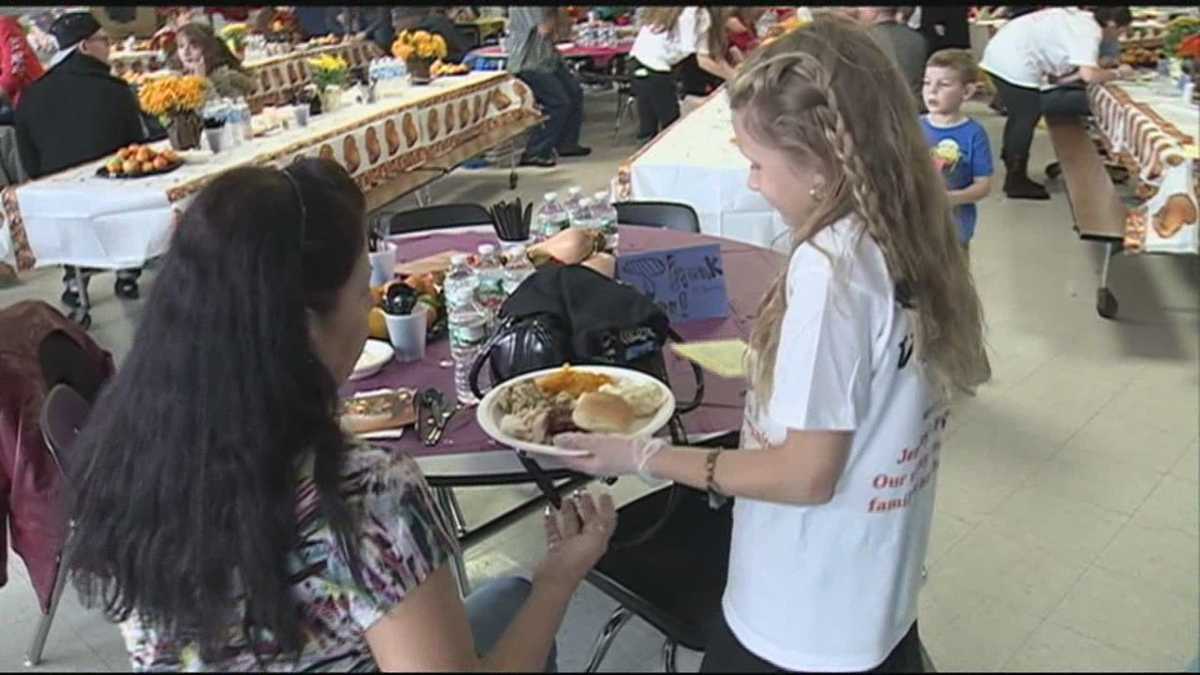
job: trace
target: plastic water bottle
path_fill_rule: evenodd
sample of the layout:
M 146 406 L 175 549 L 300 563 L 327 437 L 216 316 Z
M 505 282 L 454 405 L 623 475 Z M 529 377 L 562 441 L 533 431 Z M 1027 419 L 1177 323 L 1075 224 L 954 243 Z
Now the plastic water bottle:
M 609 193 L 605 191 L 599 191 L 594 194 L 593 199 L 592 215 L 596 222 L 598 228 L 605 236 L 605 251 L 616 255 L 619 236 L 618 227 L 618 214 L 611 201 Z
M 548 239 L 569 227 L 567 212 L 559 201 L 557 193 L 549 192 L 544 194 L 544 201 L 538 213 L 537 220 L 537 234 L 542 239 Z
M 479 284 L 476 272 L 468 265 L 468 255 L 457 254 L 451 257 L 451 268 L 444 281 L 444 290 L 446 298 L 448 327 L 451 354 L 454 364 L 454 379 L 457 401 L 465 405 L 472 405 L 478 402 L 471 389 L 469 379 L 470 370 L 480 349 L 487 338 L 488 317 L 476 301 L 476 292 Z
M 519 244 L 508 247 L 505 252 L 506 263 L 504 267 L 503 282 L 503 289 L 506 296 L 511 294 L 536 270 L 528 258 L 525 246 Z
M 249 106 L 244 97 L 239 97 L 234 105 L 236 125 L 234 129 L 238 132 L 239 140 L 249 141 L 253 141 L 253 133 L 251 121 L 252 114 Z
M 579 201 L 577 208 L 571 214 L 571 227 L 583 229 L 596 229 L 598 224 L 594 216 L 592 199 L 585 197 Z
M 568 189 L 567 196 L 563 205 L 567 212 L 569 214 L 578 208 L 579 201 L 583 198 L 582 188 L 577 185 Z
M 478 260 L 474 270 L 478 280 L 476 295 L 477 302 L 487 312 L 489 323 L 494 321 L 505 298 L 503 287 L 504 268 L 493 244 L 480 244 L 478 248 Z

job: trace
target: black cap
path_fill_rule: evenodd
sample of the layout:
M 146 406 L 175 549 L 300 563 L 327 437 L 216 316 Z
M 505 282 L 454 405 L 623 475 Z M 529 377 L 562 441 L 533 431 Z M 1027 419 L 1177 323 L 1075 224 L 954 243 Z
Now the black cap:
M 99 22 L 88 12 L 71 12 L 63 15 L 56 19 L 50 28 L 50 32 L 57 40 L 60 50 L 65 50 L 91 37 L 101 29 Z

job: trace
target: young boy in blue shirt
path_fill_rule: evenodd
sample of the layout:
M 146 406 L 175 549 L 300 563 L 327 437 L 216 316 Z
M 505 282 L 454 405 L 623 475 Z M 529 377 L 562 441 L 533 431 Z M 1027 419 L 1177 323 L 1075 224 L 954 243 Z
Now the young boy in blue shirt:
M 975 93 L 978 80 L 978 68 L 970 52 L 962 49 L 943 49 L 930 56 L 925 69 L 922 93 L 928 112 L 921 120 L 933 161 L 945 179 L 951 204 L 960 229 L 960 241 L 966 250 L 976 228 L 977 214 L 976 203 L 990 194 L 993 163 L 988 137 L 982 126 L 962 113 L 962 104 Z

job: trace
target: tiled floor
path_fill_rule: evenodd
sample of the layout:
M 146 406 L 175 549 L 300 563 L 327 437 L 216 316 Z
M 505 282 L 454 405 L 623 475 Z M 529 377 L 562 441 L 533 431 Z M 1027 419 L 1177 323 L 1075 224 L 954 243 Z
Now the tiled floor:
M 1076 239 L 1062 186 L 1054 185 L 1051 202 L 1011 202 L 996 194 L 982 204 L 979 233 L 972 247 L 972 265 L 987 314 L 994 381 L 960 404 L 946 441 L 920 621 L 926 646 L 939 670 L 1182 670 L 1200 651 L 1200 508 L 1198 419 L 1200 382 L 1200 265 L 1195 257 L 1116 258 L 1110 282 L 1121 303 L 1119 321 L 1098 318 L 1093 306 L 1101 251 Z M 586 161 L 565 161 L 558 170 L 523 170 L 519 194 L 527 201 L 577 182 L 589 190 L 605 188 L 619 161 L 634 151 L 632 121 L 613 142 L 613 97 L 589 94 L 584 140 L 597 149 Z M 94 612 L 83 610 L 71 591 L 65 595 L 46 650 L 45 670 L 120 670 L 128 667 L 118 633 Z M 12 582 L 0 592 L 0 669 L 18 669 L 39 615 L 19 562 L 8 563 Z M 528 519 L 468 553 L 475 580 L 533 564 L 543 548 L 536 521 Z M 586 664 L 593 640 L 615 604 L 587 586 L 576 596 L 559 637 L 561 667 L 573 671 Z M 94 280 L 94 337 L 121 357 L 127 351 L 140 305 L 115 301 L 107 278 Z M 603 670 L 661 670 L 661 637 L 637 619 L 616 639 Z M 506 171 L 483 170 L 452 175 L 433 189 L 436 200 L 491 202 L 505 197 Z M 530 493 L 528 489 L 465 489 L 460 496 L 469 520 L 475 522 Z M 55 270 L 30 273 L 20 286 L 0 290 L 0 306 L 28 297 L 54 301 L 60 289 Z M 972 110 L 986 126 L 997 147 L 1003 120 L 978 106 Z M 635 478 L 617 484 L 617 496 L 628 500 L 646 489 Z M 1044 132 L 1037 133 L 1034 168 L 1051 160 Z M 680 652 L 679 668 L 695 671 L 700 655 Z

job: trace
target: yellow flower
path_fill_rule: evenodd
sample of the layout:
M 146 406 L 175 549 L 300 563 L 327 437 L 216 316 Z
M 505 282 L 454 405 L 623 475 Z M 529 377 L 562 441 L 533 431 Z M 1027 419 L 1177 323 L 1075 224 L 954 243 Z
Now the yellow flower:
M 222 28 L 220 36 L 226 39 L 243 37 L 250 32 L 246 23 L 231 23 Z

